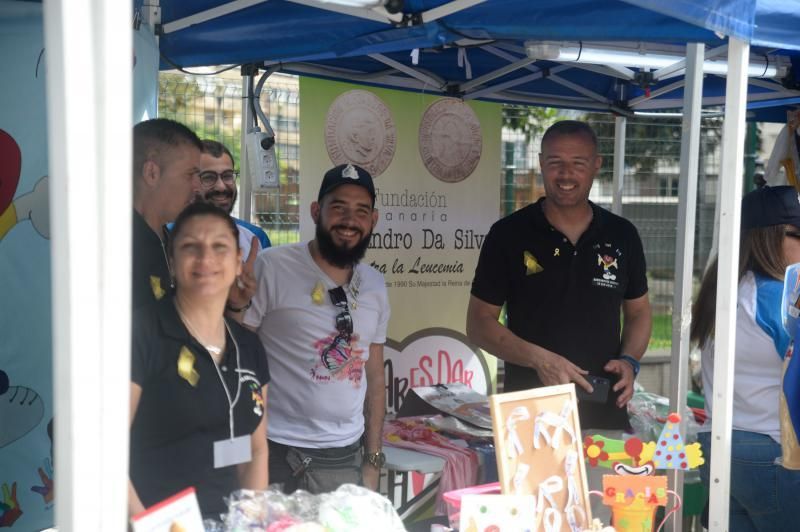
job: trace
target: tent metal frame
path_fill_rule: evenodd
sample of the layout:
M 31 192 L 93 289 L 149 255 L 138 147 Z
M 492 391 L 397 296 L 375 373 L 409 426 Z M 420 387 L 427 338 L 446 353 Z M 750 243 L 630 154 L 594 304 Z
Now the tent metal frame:
M 56 522 L 60 530 L 102 531 L 122 529 L 127 513 L 129 342 L 131 316 L 129 290 L 119 290 L 120 280 L 131 278 L 131 219 L 128 215 L 131 203 L 131 116 L 117 111 L 131 107 L 131 70 L 118 68 L 118 57 L 130 57 L 130 40 L 119 37 L 130 33 L 130 5 L 102 0 L 44 1 L 45 46 L 51 51 L 47 66 L 48 131 L 51 185 L 54 405 L 56 424 Z M 686 86 L 684 97 L 676 105 L 684 104 L 684 137 L 681 152 L 680 217 L 682 257 L 676 259 L 677 287 L 674 304 L 678 314 L 673 317 L 673 364 L 678 364 L 671 381 L 671 402 L 673 410 L 685 401 L 694 213 L 700 105 L 725 103 L 720 190 L 719 257 L 711 473 L 711 531 L 727 530 L 731 415 L 730 397 L 733 385 L 739 222 L 749 44 L 729 36 L 727 88 L 725 99 L 700 99 L 702 58 L 724 51 L 691 43 L 686 49 L 687 81 L 671 84 L 666 92 Z M 571 106 L 628 114 L 631 110 L 621 109 L 597 93 L 583 91 L 580 98 L 516 93 L 508 81 L 486 86 L 498 75 L 476 79 L 454 94 L 469 100 L 476 97 L 536 105 Z M 382 56 L 378 59 L 392 68 L 378 73 L 352 71 L 351 80 L 452 95 L 458 84 L 442 84 L 420 68 L 402 71 Z M 428 11 L 411 21 L 372 9 L 354 11 L 313 0 L 291 0 L 296 3 L 392 24 L 427 23 L 486 0 L 456 0 Z M 524 51 L 499 43 L 490 47 L 494 55 L 508 54 L 508 65 L 495 73 L 526 69 L 531 77 L 548 75 L 567 87 L 557 73 L 573 67 L 554 67 L 545 72 L 526 60 Z M 261 0 L 235 0 L 225 5 L 163 25 L 166 34 L 258 4 Z M 294 72 L 337 77 L 348 76 L 347 71 L 297 63 L 284 65 Z M 146 0 L 143 11 L 146 24 L 158 25 L 161 13 L 158 0 Z M 620 207 L 622 172 L 616 167 L 615 203 Z M 632 108 L 649 109 L 652 97 L 630 101 Z M 776 87 L 775 97 L 800 96 L 800 92 Z M 626 80 L 632 72 L 619 67 L 605 70 Z M 81 187 L 70 186 L 66 178 L 81 175 Z M 243 99 L 244 118 L 252 121 L 247 100 Z M 661 78 L 675 72 L 679 65 L 661 71 Z M 624 159 L 623 142 L 616 143 L 617 155 Z M 625 118 L 618 118 L 617 131 L 624 132 Z M 673 474 L 673 486 L 680 487 L 680 474 Z M 671 529 L 681 530 L 680 519 L 675 519 Z M 249 187 L 243 203 L 249 213 Z M 759 88 L 773 88 L 761 79 Z M 575 67 L 598 71 L 596 67 Z

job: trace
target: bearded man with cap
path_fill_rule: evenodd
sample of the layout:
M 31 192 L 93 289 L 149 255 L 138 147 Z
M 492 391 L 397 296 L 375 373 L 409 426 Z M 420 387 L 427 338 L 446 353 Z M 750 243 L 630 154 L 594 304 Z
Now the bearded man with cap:
M 308 242 L 269 248 L 258 255 L 254 267 L 258 287 L 249 308 L 243 316 L 243 323 L 258 333 L 266 351 L 272 377 L 268 407 L 269 471 L 271 482 L 281 484 L 286 493 L 302 488 L 315 493 L 330 491 L 345 483 L 359 483 L 377 490 L 380 469 L 384 460 L 381 443 L 385 397 L 383 351 L 390 312 L 384 278 L 377 270 L 361 262 L 378 219 L 374 185 L 370 174 L 358 166 L 347 164 L 330 169 L 323 178 L 318 197 L 311 205 L 311 215 L 316 227 L 315 238 Z

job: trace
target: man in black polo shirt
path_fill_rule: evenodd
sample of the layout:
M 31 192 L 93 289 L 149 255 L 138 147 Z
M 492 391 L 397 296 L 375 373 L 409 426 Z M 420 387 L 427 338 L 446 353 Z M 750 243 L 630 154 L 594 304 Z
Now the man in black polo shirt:
M 591 393 L 592 387 L 586 379 L 587 375 L 606 377 L 612 381 L 612 392 L 604 404 L 580 401 L 579 408 L 582 429 L 628 429 L 629 424 L 625 406 L 632 396 L 634 380 L 651 334 L 651 313 L 648 299 L 645 261 L 641 241 L 635 228 L 630 222 L 588 201 L 593 180 L 602 163 L 595 134 L 587 124 L 575 121 L 561 121 L 549 128 L 543 137 L 540 160 L 546 197 L 495 223 L 486 238 L 476 271 L 467 317 L 467 334 L 473 342 L 506 361 L 505 390 L 510 391 L 573 382 Z M 507 305 L 507 328 L 497 322 L 503 303 Z
M 133 131 L 134 211 L 133 215 L 132 306 L 135 309 L 154 300 L 160 300 L 171 288 L 171 278 L 163 241 L 163 226 L 174 220 L 183 209 L 194 200 L 200 189 L 199 164 L 203 146 L 199 138 L 185 126 L 169 119 L 152 119 L 137 124 Z

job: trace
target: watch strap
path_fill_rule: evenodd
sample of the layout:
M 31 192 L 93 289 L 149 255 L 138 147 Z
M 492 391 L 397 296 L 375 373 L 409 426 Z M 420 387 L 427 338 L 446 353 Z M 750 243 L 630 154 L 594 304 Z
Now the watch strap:
M 365 452 L 363 459 L 364 463 L 368 463 L 374 467 L 379 469 L 383 467 L 385 463 L 385 454 L 381 451 L 371 452 Z
M 634 377 L 637 377 L 640 371 L 640 362 L 633 357 L 629 355 L 624 354 L 619 356 L 619 359 L 624 361 L 631 365 L 634 373 Z

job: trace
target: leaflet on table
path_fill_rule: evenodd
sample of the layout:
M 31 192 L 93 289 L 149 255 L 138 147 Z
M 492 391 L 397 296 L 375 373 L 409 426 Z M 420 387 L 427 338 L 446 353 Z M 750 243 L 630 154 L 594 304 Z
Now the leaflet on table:
M 471 424 L 492 430 L 492 421 L 489 408 L 488 397 L 477 392 L 461 383 L 454 383 L 445 385 L 441 384 L 429 387 L 417 387 L 410 390 L 438 411 L 451 415 Z M 408 395 L 405 401 L 408 402 Z
M 470 423 L 466 423 L 455 417 L 451 416 L 436 415 L 425 419 L 426 424 L 441 432 L 447 432 L 448 434 L 460 437 L 492 439 L 493 435 L 493 431 L 478 427 Z

